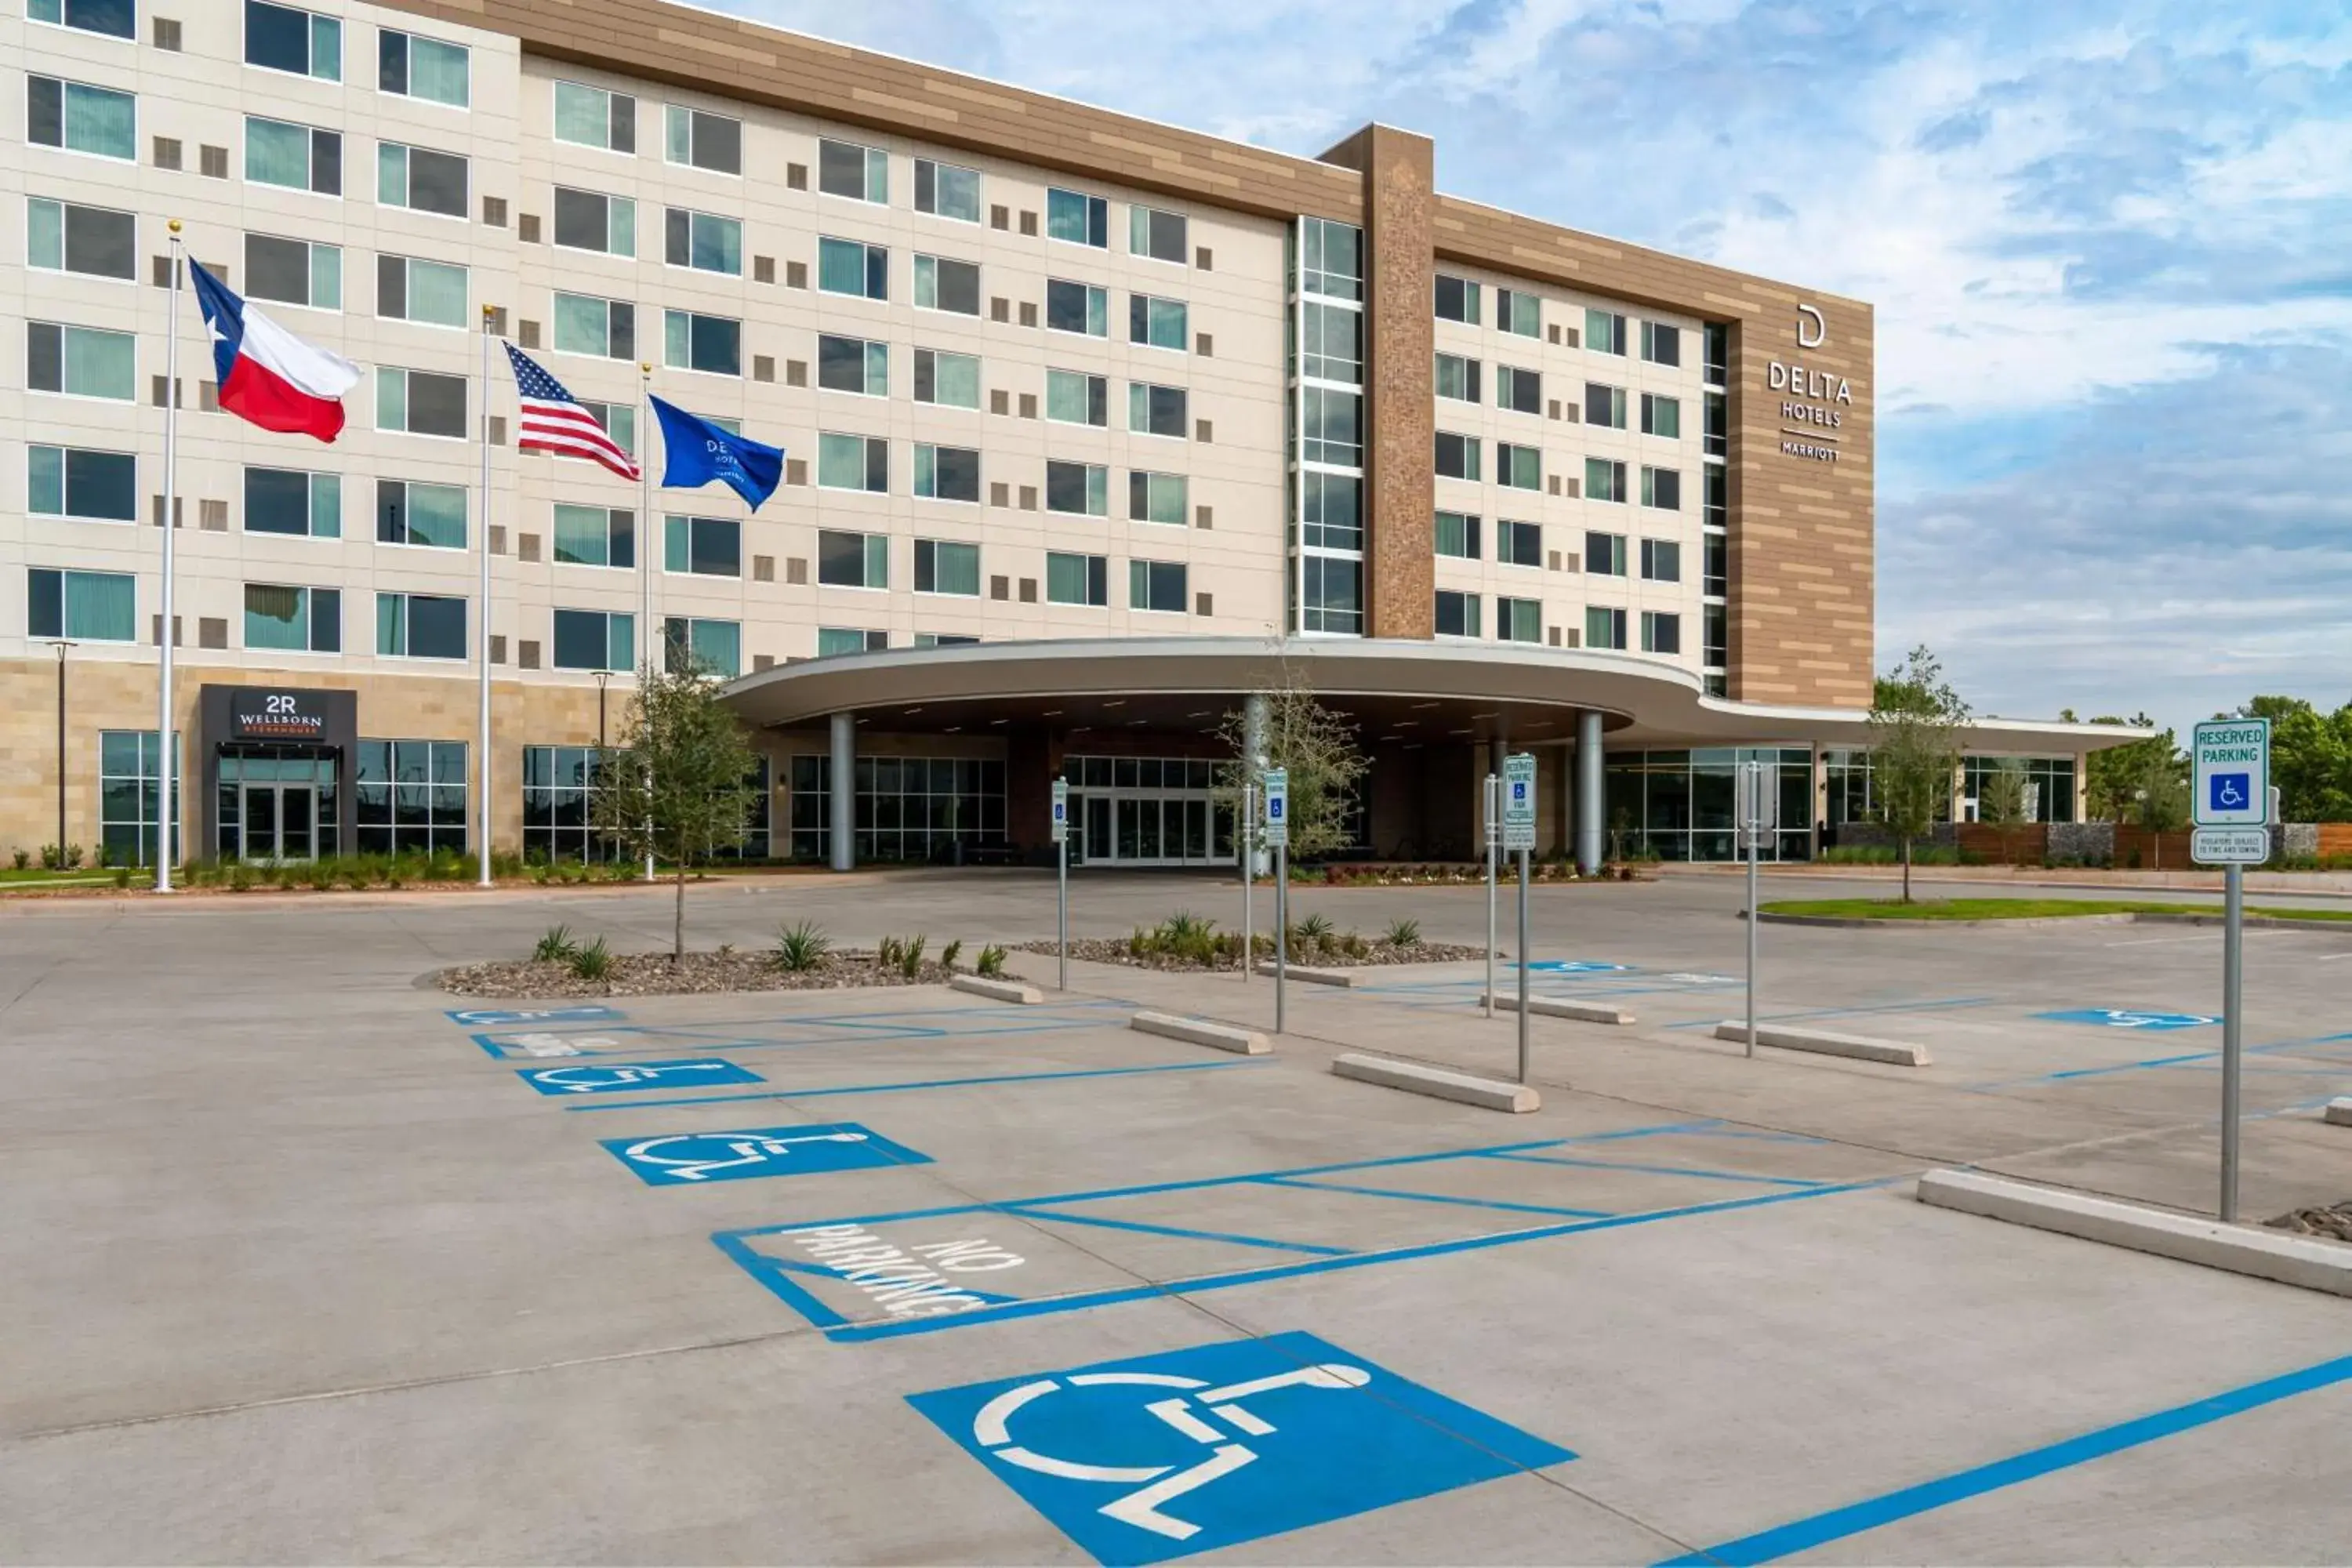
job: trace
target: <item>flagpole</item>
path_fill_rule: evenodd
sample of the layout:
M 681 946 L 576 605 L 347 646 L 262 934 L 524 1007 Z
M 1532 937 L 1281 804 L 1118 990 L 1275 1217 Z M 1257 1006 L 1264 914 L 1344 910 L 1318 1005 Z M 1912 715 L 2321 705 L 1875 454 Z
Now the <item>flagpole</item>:
M 478 805 L 478 885 L 491 888 L 492 710 L 490 641 L 491 595 L 490 545 L 491 487 L 489 418 L 493 307 L 486 302 L 481 309 L 480 506 L 479 622 L 478 630 L 479 788 Z
M 176 503 L 176 416 L 179 395 L 177 371 L 177 307 L 184 267 L 181 221 L 169 220 L 171 279 L 167 321 L 161 608 L 159 623 L 158 828 L 154 890 L 166 895 L 174 891 L 172 875 L 176 803 L 175 751 L 173 744 L 173 637 L 175 567 L 173 513 Z
M 651 556 L 656 541 L 651 500 L 650 454 L 653 417 L 650 407 L 650 362 L 640 362 L 641 397 L 636 445 L 641 480 L 641 502 L 638 548 L 641 594 L 639 629 L 643 656 L 640 661 L 639 696 L 641 715 L 646 711 L 644 671 L 650 668 L 658 646 L 652 619 Z M 656 874 L 651 836 L 648 832 L 644 868 L 644 880 L 653 882 Z

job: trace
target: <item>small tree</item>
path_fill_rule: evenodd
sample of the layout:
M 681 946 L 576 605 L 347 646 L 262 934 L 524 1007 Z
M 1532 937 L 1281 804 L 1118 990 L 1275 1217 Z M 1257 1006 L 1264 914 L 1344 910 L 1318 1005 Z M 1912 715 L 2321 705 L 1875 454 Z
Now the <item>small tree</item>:
M 1960 759 L 1960 737 L 1971 716 L 1969 708 L 1944 679 L 1939 660 L 1924 645 L 1912 649 L 1902 665 L 1874 683 L 1874 704 L 1869 715 L 1873 802 L 1875 816 L 1899 839 L 1902 866 L 1902 902 L 1910 903 L 1913 841 L 1931 834 L 1939 816 L 1948 812 L 1955 773 Z
M 1368 763 L 1357 746 L 1354 722 L 1318 703 L 1303 673 L 1286 660 L 1281 663 L 1278 683 L 1264 693 L 1266 710 L 1263 741 L 1266 767 L 1285 769 L 1287 775 L 1288 852 L 1293 858 L 1309 858 L 1350 846 L 1349 818 Z M 1217 733 L 1236 759 L 1219 768 L 1218 787 L 1240 813 L 1244 784 L 1263 783 L 1249 752 L 1249 726 L 1245 710 L 1227 712 Z
M 682 958 L 686 882 L 688 864 L 743 843 L 757 799 L 752 776 L 756 763 L 736 718 L 719 700 L 719 681 L 699 668 L 666 673 L 650 661 L 638 671 L 637 688 L 622 722 L 620 745 L 600 751 L 592 816 L 593 828 L 623 845 L 633 858 L 661 857 L 672 862 L 676 887 L 673 963 Z
M 2013 830 L 2031 821 L 2030 800 L 2031 789 L 2025 766 L 2017 758 L 2004 758 L 1985 773 L 1979 784 L 1978 796 L 1978 821 L 2000 828 L 2004 862 L 2015 863 Z
M 2149 741 L 2137 743 L 2131 750 L 2134 815 L 2139 826 L 2149 832 L 2153 869 L 2161 869 L 2161 834 L 2178 831 L 2186 825 L 2190 806 L 2186 759 L 2175 742 L 2173 731 L 2168 730 Z

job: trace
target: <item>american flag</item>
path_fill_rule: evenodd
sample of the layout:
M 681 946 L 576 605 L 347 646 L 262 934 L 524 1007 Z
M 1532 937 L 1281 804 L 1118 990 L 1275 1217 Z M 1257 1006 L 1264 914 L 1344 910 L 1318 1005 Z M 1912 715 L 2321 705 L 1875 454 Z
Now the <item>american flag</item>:
M 521 409 L 518 449 L 544 451 L 592 459 L 625 479 L 638 479 L 641 468 L 612 437 L 594 416 L 542 367 L 509 344 L 504 344 L 515 375 Z

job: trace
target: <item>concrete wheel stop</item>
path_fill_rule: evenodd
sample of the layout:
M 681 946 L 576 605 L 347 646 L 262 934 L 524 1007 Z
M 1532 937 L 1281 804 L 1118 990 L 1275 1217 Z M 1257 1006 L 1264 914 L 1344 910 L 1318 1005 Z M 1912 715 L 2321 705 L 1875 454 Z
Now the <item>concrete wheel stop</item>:
M 1905 1067 L 1930 1066 L 1931 1058 L 1925 1047 L 1915 1044 L 1820 1030 L 1759 1025 L 1756 1031 L 1757 1045 Z M 1718 1024 L 1714 1032 L 1716 1038 L 1746 1043 L 1748 1028 L 1743 1020 L 1727 1020 Z
M 1243 1055 L 1255 1056 L 1271 1054 L 1272 1047 L 1265 1035 L 1240 1026 L 1146 1010 L 1130 1016 L 1130 1029 Z
M 1530 1016 L 1547 1016 L 1612 1026 L 1631 1026 L 1636 1022 L 1635 1016 L 1608 1005 L 1562 999 L 1530 996 L 1527 1009 Z M 1518 1000 L 1515 993 L 1499 993 L 1493 995 L 1492 1006 L 1500 1011 L 1517 1011 Z M 1486 1002 L 1487 994 L 1481 992 L 1478 998 L 1480 1005 Z
M 1019 981 L 984 977 L 960 973 L 951 977 L 949 983 L 951 989 L 999 1001 L 1021 1005 L 1040 1005 L 1044 999 L 1042 991 L 1037 987 Z
M 1331 1070 L 1338 1077 L 1514 1114 L 1528 1113 L 1540 1109 L 1540 1093 L 1531 1086 L 1486 1079 L 1408 1060 L 1347 1052 L 1333 1059 Z

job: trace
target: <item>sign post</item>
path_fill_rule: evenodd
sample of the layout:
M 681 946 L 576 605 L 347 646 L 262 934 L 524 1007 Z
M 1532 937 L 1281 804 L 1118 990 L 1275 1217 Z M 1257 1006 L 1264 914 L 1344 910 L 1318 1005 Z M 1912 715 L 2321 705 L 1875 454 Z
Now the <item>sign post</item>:
M 1276 900 L 1275 1033 L 1284 1033 L 1286 978 L 1286 919 L 1287 787 L 1286 768 L 1271 768 L 1265 774 L 1264 842 L 1276 855 Z
M 1257 809 L 1257 786 L 1255 782 L 1244 782 L 1242 787 L 1241 808 L 1236 819 L 1236 836 L 1244 893 L 1243 944 L 1241 972 L 1244 984 L 1249 980 L 1255 963 L 1254 938 L 1254 897 L 1255 823 Z
M 1486 856 L 1486 918 L 1485 1016 L 1491 1019 L 1495 1010 L 1495 968 L 1496 940 L 1497 860 L 1500 842 L 1500 778 L 1490 772 L 1484 779 L 1484 841 Z
M 1057 987 L 1064 991 L 1067 990 L 1066 948 L 1067 944 L 1068 785 L 1066 779 L 1057 778 L 1053 781 L 1052 798 L 1052 837 L 1057 851 Z
M 1510 753 L 1505 761 L 1502 845 L 1505 850 L 1518 853 L 1517 932 L 1517 936 L 1518 1082 L 1527 1083 L 1529 1074 L 1528 977 L 1530 958 L 1528 902 L 1529 864 L 1535 839 L 1536 758 L 1529 752 Z
M 1747 977 L 1746 1055 L 1751 1058 L 1756 1055 L 1759 902 L 1759 864 L 1763 837 L 1777 828 L 1778 795 L 1762 762 L 1751 759 L 1739 766 L 1735 816 L 1747 856 Z
M 2226 865 L 2220 1220 L 2230 1224 L 2237 1220 L 2242 1110 L 2243 865 L 2267 861 L 2273 793 L 2269 784 L 2270 722 L 2264 718 L 2200 721 L 2192 730 L 2192 857 L 2200 863 Z

